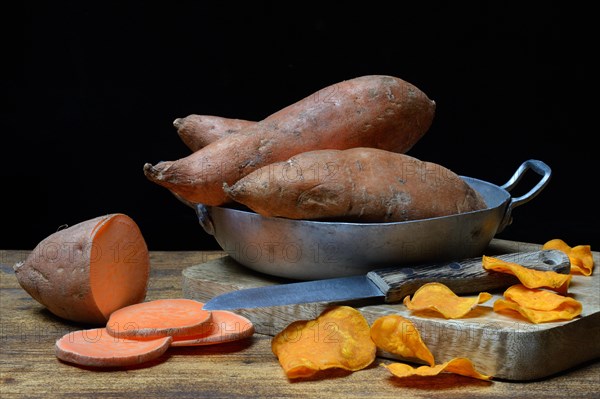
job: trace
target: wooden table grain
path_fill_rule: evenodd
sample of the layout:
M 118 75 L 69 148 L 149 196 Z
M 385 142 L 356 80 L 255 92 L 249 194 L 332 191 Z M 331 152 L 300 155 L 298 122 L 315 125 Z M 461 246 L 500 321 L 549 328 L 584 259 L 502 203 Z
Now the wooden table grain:
M 516 383 L 503 381 L 487 382 L 451 374 L 430 378 L 396 379 L 375 362 L 370 368 L 352 373 L 336 371 L 326 373 L 317 378 L 294 382 L 287 379 L 270 349 L 271 336 L 257 334 L 244 341 L 206 347 L 172 348 L 158 360 L 138 367 L 98 369 L 74 366 L 57 360 L 54 354 L 54 342 L 66 333 L 87 327 L 64 321 L 55 317 L 34 300 L 19 286 L 12 269 L 13 264 L 25 258 L 29 252 L 20 250 L 0 250 L 0 398 L 54 398 L 77 397 L 110 398 L 160 398 L 187 397 L 226 398 L 239 397 L 254 398 L 305 397 L 322 398 L 351 397 L 402 398 L 406 397 L 451 398 L 483 397 L 487 398 L 544 397 L 596 398 L 600 396 L 600 361 L 595 361 L 543 380 Z M 222 256 L 223 252 L 151 252 L 152 269 L 147 300 L 182 297 L 181 273 L 186 267 Z

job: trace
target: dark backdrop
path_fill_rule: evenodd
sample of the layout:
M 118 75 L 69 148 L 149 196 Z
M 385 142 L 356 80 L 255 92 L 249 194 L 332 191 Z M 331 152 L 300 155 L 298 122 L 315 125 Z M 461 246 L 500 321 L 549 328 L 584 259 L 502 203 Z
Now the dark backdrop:
M 550 184 L 537 198 L 514 211 L 514 223 L 497 237 L 541 243 L 557 236 L 572 245 L 587 244 L 599 249 L 595 187 L 598 180 L 597 147 L 591 141 L 593 125 L 589 123 L 595 112 L 588 92 L 589 56 L 598 49 L 586 18 L 592 11 L 562 3 L 498 2 L 402 2 L 392 7 L 386 2 L 371 1 L 352 5 L 327 6 L 320 2 L 250 2 L 246 4 L 172 1 L 149 5 L 145 2 L 49 2 L 43 3 L 21 2 L 19 8 L 4 12 L 3 65 L 10 67 L 3 77 L 3 91 L 8 100 L 2 110 L 1 165 L 2 193 L 0 248 L 29 249 L 58 228 L 106 213 L 123 212 L 138 221 L 151 250 L 189 250 L 219 248 L 213 238 L 202 231 L 192 211 L 176 200 L 167 190 L 148 181 L 141 170 L 144 163 L 176 159 L 189 154 L 172 125 L 173 119 L 195 113 L 258 120 L 332 83 L 366 74 L 391 74 L 415 84 L 437 102 L 437 112 L 431 129 L 409 154 L 446 166 L 458 173 L 503 185 L 524 159 L 540 159 L 553 168 Z M 536 179 L 528 177 L 514 194 L 522 194 Z

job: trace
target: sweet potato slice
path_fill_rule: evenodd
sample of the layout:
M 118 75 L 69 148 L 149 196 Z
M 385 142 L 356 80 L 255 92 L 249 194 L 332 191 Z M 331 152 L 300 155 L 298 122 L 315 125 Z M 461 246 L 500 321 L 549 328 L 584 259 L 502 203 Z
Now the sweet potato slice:
M 376 352 L 376 347 L 370 336 L 370 328 L 368 322 L 358 310 L 348 306 L 334 306 L 323 311 L 316 319 L 294 321 L 272 339 L 272 351 L 277 357 L 288 378 L 293 379 L 313 376 L 321 370 L 336 368 L 352 371 L 358 371 L 368 366 L 375 360 Z
M 16 276 L 21 286 L 36 300 L 57 316 L 73 321 L 94 324 L 105 324 L 112 312 L 120 308 L 141 302 L 145 299 L 149 277 L 150 265 L 148 249 L 139 227 L 129 216 L 122 214 L 110 214 L 81 222 L 68 228 L 57 231 L 40 242 L 24 262 L 14 265 Z
M 345 150 L 318 150 L 299 154 L 284 162 L 278 162 L 261 168 L 249 174 L 231 186 L 225 185 L 225 192 L 234 200 L 245 205 L 263 216 L 296 219 L 331 220 L 358 222 L 394 222 L 439 217 L 483 209 L 487 206 L 481 195 L 453 172 L 443 166 L 419 160 L 410 156 L 380 149 L 359 147 Z
M 85 366 L 98 367 L 118 367 L 136 365 L 158 358 L 169 348 L 172 338 L 168 337 L 142 341 L 114 337 L 109 334 L 105 328 L 94 329 L 71 332 L 65 335 L 56 342 L 55 347 L 56 356 L 63 361 Z
M 192 114 L 182 118 L 178 118 L 172 123 L 177 130 L 179 136 L 186 146 L 194 152 L 217 140 L 239 131 L 254 124 L 255 122 L 239 119 L 233 119 L 210 115 L 200 115 Z
M 231 184 L 255 170 L 271 163 L 285 160 L 299 153 L 320 149 L 345 149 L 357 147 L 374 147 L 396 152 L 406 152 L 427 132 L 433 120 L 435 105 L 421 90 L 404 80 L 391 76 L 369 75 L 340 82 L 325 88 L 303 99 L 236 133 L 216 141 L 186 157 L 173 161 L 164 161 L 153 165 L 148 163 L 143 166 L 144 174 L 149 180 L 170 190 L 188 202 L 217 206 L 231 201 L 222 190 L 223 183 Z
M 498 272 L 511 274 L 517 277 L 521 283 L 528 288 L 547 288 L 562 294 L 567 294 L 572 278 L 571 274 L 562 274 L 551 271 L 541 271 L 528 268 L 513 262 L 509 262 L 493 257 L 484 255 L 482 258 L 482 264 L 484 269 Z
M 171 346 L 194 346 L 209 345 L 229 342 L 243 339 L 252 336 L 255 330 L 252 322 L 248 319 L 238 314 L 229 311 L 219 310 L 211 311 L 212 317 L 211 321 L 206 324 L 205 331 L 193 336 L 188 336 L 174 337 Z
M 472 362 L 466 358 L 454 358 L 444 363 L 432 366 L 422 366 L 415 368 L 407 364 L 399 363 L 384 365 L 393 375 L 399 378 L 402 378 L 414 376 L 435 376 L 441 373 L 452 373 L 474 378 L 484 380 L 488 380 L 492 379 L 492 376 L 482 374 L 476 370 Z
M 481 292 L 475 297 L 464 297 L 456 295 L 450 288 L 443 284 L 435 282 L 423 284 L 414 294 L 411 300 L 411 296 L 406 296 L 403 300 L 404 305 L 412 311 L 423 311 L 428 310 L 437 312 L 448 319 L 457 319 L 465 316 L 479 305 L 491 299 L 492 295 L 486 292 Z
M 509 314 L 517 312 L 530 321 L 537 324 L 538 323 L 571 320 L 580 315 L 582 311 L 582 303 L 573 298 L 542 289 L 529 288 L 521 284 L 517 284 L 508 288 L 504 293 L 504 299 L 499 299 L 494 302 L 494 311 L 500 313 L 505 313 Z
M 571 274 L 581 274 L 585 276 L 589 276 L 593 273 L 594 263 L 590 245 L 579 245 L 572 247 L 567 244 L 563 239 L 552 239 L 543 244 L 542 249 L 557 249 L 566 253 L 570 260 L 571 266 Z
M 208 333 L 207 324 L 211 322 L 212 318 L 211 312 L 203 310 L 203 303 L 189 299 L 161 299 L 140 303 L 122 308 L 112 313 L 107 324 L 107 332 L 115 337 L 124 338 L 147 339 L 169 336 L 175 337 L 182 336 L 189 336 Z
M 372 325 L 370 330 L 371 338 L 378 348 L 406 359 L 423 361 L 433 367 L 435 363 L 433 355 L 422 339 L 420 333 L 411 321 L 399 315 L 392 314 L 377 318 Z

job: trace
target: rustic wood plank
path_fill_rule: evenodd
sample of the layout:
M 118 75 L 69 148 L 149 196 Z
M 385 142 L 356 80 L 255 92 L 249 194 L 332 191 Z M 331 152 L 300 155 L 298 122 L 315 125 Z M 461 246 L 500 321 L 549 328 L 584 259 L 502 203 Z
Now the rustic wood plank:
M 45 310 L 20 288 L 12 271 L 12 265 L 26 257 L 29 251 L 0 251 L 0 398 L 59 398 L 70 397 L 119 398 L 156 398 L 193 397 L 221 398 L 244 397 L 276 398 L 285 397 L 326 397 L 330 398 L 369 397 L 387 398 L 414 397 L 446 398 L 451 397 L 499 397 L 514 398 L 516 391 L 522 398 L 555 397 L 597 398 L 599 388 L 600 362 L 591 362 L 543 380 L 517 384 L 503 381 L 486 382 L 450 374 L 432 378 L 395 379 L 377 363 L 390 361 L 381 358 L 373 366 L 359 372 L 351 373 L 333 371 L 303 382 L 291 382 L 286 379 L 270 348 L 271 336 L 258 334 L 250 339 L 220 346 L 172 349 L 155 362 L 139 367 L 98 371 L 59 362 L 53 354 L 54 341 L 64 334 L 84 327 L 57 318 Z M 152 270 L 148 299 L 180 297 L 182 273 L 187 267 L 224 256 L 223 252 L 153 252 L 151 256 Z
M 573 276 L 570 292 L 575 298 L 583 303 L 583 312 L 580 318 L 566 322 L 534 324 L 520 317 L 513 317 L 493 312 L 492 307 L 495 300 L 502 297 L 503 290 L 493 291 L 494 297 L 464 318 L 456 320 L 447 320 L 435 314 L 412 313 L 402 304 L 364 305 L 358 302 L 346 303 L 359 308 L 371 324 L 376 318 L 388 314 L 399 314 L 411 319 L 415 323 L 438 362 L 443 362 L 456 357 L 465 356 L 471 358 L 483 373 L 511 380 L 528 380 L 546 377 L 600 356 L 600 341 L 589 337 L 600 335 L 600 275 L 596 274 L 590 277 Z M 281 283 L 279 279 L 257 273 L 238 264 L 231 257 L 225 257 L 188 268 L 183 271 L 183 296 L 205 302 L 219 294 L 229 291 Z M 260 334 L 274 335 L 295 320 L 314 318 L 331 303 L 315 303 L 237 310 L 252 321 Z M 495 242 L 494 253 L 517 248 L 522 251 L 526 248 L 537 251 L 540 247 Z M 380 356 L 393 357 L 389 354 L 380 352 Z M 597 251 L 594 260 L 599 261 Z M 586 346 L 577 343 L 586 342 Z

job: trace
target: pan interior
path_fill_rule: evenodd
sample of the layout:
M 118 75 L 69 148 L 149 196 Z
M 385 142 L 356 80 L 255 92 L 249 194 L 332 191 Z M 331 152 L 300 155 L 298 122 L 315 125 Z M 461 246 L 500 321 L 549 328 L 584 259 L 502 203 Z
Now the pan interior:
M 510 194 L 505 190 L 496 185 L 490 183 L 485 181 L 469 177 L 460 176 L 461 178 L 482 195 L 486 203 L 488 209 L 492 208 L 496 208 L 500 206 L 504 203 L 510 198 Z

